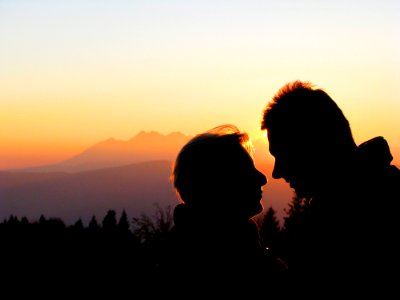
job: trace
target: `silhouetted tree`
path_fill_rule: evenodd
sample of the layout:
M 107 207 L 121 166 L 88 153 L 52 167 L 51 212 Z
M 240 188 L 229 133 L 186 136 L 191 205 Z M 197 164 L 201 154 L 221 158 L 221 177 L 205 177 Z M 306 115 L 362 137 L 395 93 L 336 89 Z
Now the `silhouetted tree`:
M 88 225 L 88 228 L 89 232 L 98 232 L 100 229 L 100 227 L 97 220 L 95 216 L 93 215 Z
M 21 224 L 24 226 L 28 226 L 29 225 L 29 221 L 27 217 L 25 216 L 21 218 Z
M 139 216 L 132 219 L 133 231 L 135 235 L 139 238 L 141 242 L 144 242 L 162 238 L 164 236 L 169 232 L 173 225 L 173 216 L 171 206 L 166 206 L 164 210 L 159 204 L 155 204 L 155 214 L 151 217 L 144 213 Z
M 155 214 L 151 217 L 144 213 L 137 217 L 133 218 L 132 221 L 133 234 L 138 240 L 141 249 L 140 260 L 141 258 L 140 268 L 146 272 L 144 273 L 150 274 L 154 271 L 162 258 L 165 254 L 165 248 L 168 235 L 173 225 L 173 217 L 170 205 L 163 208 L 158 204 L 155 204 Z
M 301 198 L 294 194 L 294 196 L 289 204 L 289 209 L 285 210 L 287 215 L 284 219 L 284 226 L 282 230 L 282 255 L 289 264 L 291 263 L 292 259 L 296 260 L 301 259 L 301 253 L 298 252 L 298 249 L 303 249 L 302 244 L 306 243 L 304 233 L 307 232 L 308 220 L 307 216 L 310 211 L 310 199 L 305 198 Z
M 39 224 L 40 224 L 44 225 L 46 222 L 46 217 L 45 219 L 44 215 L 41 215 L 39 219 Z
M 124 233 L 129 232 L 130 228 L 130 223 L 129 223 L 127 215 L 125 210 L 123 210 L 118 223 L 117 226 L 118 230 L 120 233 Z
M 276 212 L 271 205 L 267 210 L 262 219 L 260 226 L 260 241 L 262 246 L 276 252 L 280 252 L 281 233 L 281 229 L 276 214 Z
M 73 225 L 68 228 L 69 236 L 69 241 L 71 245 L 68 245 L 68 248 L 73 250 L 74 252 L 78 250 L 76 249 L 82 247 L 82 244 L 84 244 L 85 234 L 85 229 L 83 224 L 82 219 L 78 219 Z
M 116 231 L 117 226 L 116 211 L 114 210 L 108 210 L 108 211 L 104 218 L 102 222 L 102 227 L 104 231 L 104 232 L 111 233 Z
M 18 217 L 14 216 L 15 215 L 10 215 L 8 220 L 7 223 L 10 226 L 15 226 L 19 224 L 19 222 Z
M 79 218 L 72 226 L 75 230 L 80 231 L 84 229 L 84 225 L 83 224 L 82 219 Z
M 289 209 L 285 209 L 286 216 L 284 219 L 284 230 L 287 231 L 297 228 L 302 221 L 309 202 L 306 198 L 301 198 L 296 195 L 292 198 L 292 200 L 289 204 Z

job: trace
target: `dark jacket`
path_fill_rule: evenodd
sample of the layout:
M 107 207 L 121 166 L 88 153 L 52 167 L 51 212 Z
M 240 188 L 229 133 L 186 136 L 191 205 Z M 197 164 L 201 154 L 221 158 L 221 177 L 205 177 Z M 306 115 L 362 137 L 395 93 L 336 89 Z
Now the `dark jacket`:
M 291 232 L 290 237 L 286 240 L 287 258 L 292 284 L 299 284 L 295 289 L 299 290 L 303 288 L 311 293 L 318 294 L 320 290 L 335 291 L 339 294 L 344 291 L 351 291 L 366 295 L 373 290 L 388 291 L 392 288 L 393 275 L 400 270 L 398 262 L 399 250 L 399 232 L 400 171 L 397 167 L 391 164 L 392 158 L 387 141 L 382 137 L 377 137 L 359 145 L 355 158 L 342 168 L 332 171 L 330 189 L 322 192 L 305 205 L 303 218 Z M 315 291 L 310 288 L 316 285 L 320 286 Z M 311 281 L 316 284 L 310 285 Z
M 278 288 L 277 284 L 282 282 L 287 266 L 280 260 L 261 247 L 259 240 L 259 233 L 257 224 L 251 219 L 245 222 L 229 222 L 225 219 L 210 216 L 206 213 L 201 213 L 194 211 L 184 204 L 179 204 L 174 211 L 174 226 L 169 235 L 166 256 L 160 266 L 160 272 L 165 278 L 169 275 L 169 280 L 179 282 L 181 288 L 198 292 L 217 291 L 233 295 L 245 291 L 254 295 L 269 286 L 274 289 Z

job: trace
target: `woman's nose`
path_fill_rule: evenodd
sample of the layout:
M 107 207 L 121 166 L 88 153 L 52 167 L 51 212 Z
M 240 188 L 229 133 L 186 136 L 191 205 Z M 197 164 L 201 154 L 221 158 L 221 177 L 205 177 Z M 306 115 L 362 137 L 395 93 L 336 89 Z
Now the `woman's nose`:
M 266 176 L 262 173 L 259 171 L 257 171 L 258 173 L 259 178 L 261 186 L 262 185 L 263 185 L 267 184 L 268 180 Z

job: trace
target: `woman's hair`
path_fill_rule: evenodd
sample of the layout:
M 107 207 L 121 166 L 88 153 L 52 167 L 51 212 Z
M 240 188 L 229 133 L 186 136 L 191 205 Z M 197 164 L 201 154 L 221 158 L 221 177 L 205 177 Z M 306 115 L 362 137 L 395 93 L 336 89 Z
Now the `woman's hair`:
M 208 186 L 217 184 L 223 177 L 229 168 L 228 162 L 224 158 L 228 156 L 240 147 L 245 149 L 253 158 L 253 147 L 250 139 L 247 133 L 241 131 L 234 125 L 227 124 L 219 126 L 195 136 L 186 144 L 182 148 L 178 154 L 174 164 L 171 179 L 176 190 L 179 196 L 183 202 L 188 203 L 197 195 L 201 195 Z

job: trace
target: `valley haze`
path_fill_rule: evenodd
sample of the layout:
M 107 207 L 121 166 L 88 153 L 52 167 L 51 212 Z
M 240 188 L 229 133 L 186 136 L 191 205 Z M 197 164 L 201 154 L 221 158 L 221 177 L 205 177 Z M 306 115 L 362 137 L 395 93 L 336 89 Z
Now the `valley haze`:
M 180 149 L 191 137 L 178 132 L 163 135 L 154 131 L 148 132 L 142 131 L 128 141 L 121 141 L 112 138 L 95 144 L 79 154 L 56 164 L 25 168 L 0 171 L 0 218 L 7 219 L 11 215 L 21 218 L 25 216 L 31 221 L 36 220 L 42 215 L 47 218 L 60 218 L 67 224 L 72 224 L 80 219 L 87 224 L 94 215 L 100 222 L 108 210 L 113 209 L 119 214 L 125 210 L 129 218 L 138 217 L 142 214 L 153 216 L 156 211 L 156 204 L 162 208 L 173 207 L 179 202 L 170 180 L 173 162 Z M 283 222 L 284 211 L 292 196 L 292 191 L 284 181 L 272 179 L 271 174 L 273 163 L 267 152 L 265 141 L 253 141 L 255 149 L 255 161 L 257 168 L 267 176 L 269 181 L 264 189 L 262 202 L 265 208 L 272 206 L 276 210 L 279 221 Z

